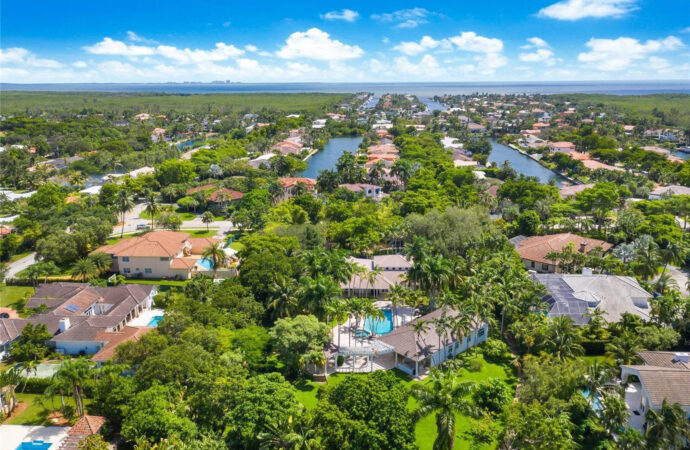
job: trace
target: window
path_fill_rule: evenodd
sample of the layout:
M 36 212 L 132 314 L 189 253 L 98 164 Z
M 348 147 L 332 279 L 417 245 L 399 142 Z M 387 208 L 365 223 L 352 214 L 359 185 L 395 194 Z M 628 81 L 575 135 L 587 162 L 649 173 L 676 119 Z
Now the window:
M 122 261 L 124 262 L 128 262 L 130 261 L 129 257 L 122 257 Z
M 162 257 L 161 256 L 160 261 L 167 261 L 170 259 L 167 257 Z
M 531 261 L 531 267 L 534 268 L 535 268 L 535 262 L 533 261 Z
M 124 268 L 123 271 L 123 273 L 128 274 L 131 272 L 130 269 L 131 268 Z
M 485 328 L 483 327 L 477 331 L 479 332 L 477 333 L 478 337 L 484 336 L 485 332 Z
M 548 264 L 546 264 L 542 263 L 542 270 L 544 271 L 548 271 L 549 269 L 549 268 Z
M 146 274 L 150 274 L 152 273 L 152 269 L 150 268 L 145 268 L 144 270 Z

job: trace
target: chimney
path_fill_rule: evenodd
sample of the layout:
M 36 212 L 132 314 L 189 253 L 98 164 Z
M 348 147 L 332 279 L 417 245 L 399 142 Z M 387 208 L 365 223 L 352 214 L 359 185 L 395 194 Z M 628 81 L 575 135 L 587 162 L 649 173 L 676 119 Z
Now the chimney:
M 593 268 L 583 267 L 582 271 L 582 275 L 592 275 L 593 273 Z
M 579 253 L 585 253 L 586 249 L 587 243 L 588 242 L 584 241 L 580 243 Z
M 59 329 L 60 333 L 64 333 L 66 331 L 70 328 L 70 322 L 69 318 L 63 318 L 59 320 Z

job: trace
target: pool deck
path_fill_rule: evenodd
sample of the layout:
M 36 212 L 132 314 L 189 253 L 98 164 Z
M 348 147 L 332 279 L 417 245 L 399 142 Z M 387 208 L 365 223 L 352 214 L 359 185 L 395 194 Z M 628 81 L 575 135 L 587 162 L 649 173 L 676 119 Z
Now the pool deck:
M 160 316 L 164 315 L 164 310 L 155 308 L 153 309 L 144 310 L 139 316 L 127 323 L 128 326 L 137 327 L 143 327 L 148 326 L 149 322 L 156 316 Z
M 367 340 L 366 339 L 360 338 L 355 338 L 354 335 L 349 334 L 355 330 L 356 321 L 352 318 L 348 318 L 344 323 L 340 325 L 340 345 L 351 347 L 356 345 L 360 345 Z M 416 318 L 414 309 L 407 306 L 398 306 L 397 313 L 393 315 L 394 323 L 394 328 L 397 328 L 408 323 Z M 375 301 L 375 306 L 381 309 L 392 309 L 390 301 Z M 338 343 L 338 327 L 336 326 L 332 330 L 333 342 L 337 347 Z M 360 319 L 360 327 L 364 327 L 364 321 Z
M 4 425 L 0 425 L 0 448 L 11 450 L 16 449 L 22 442 L 29 442 L 37 440 L 41 440 L 47 443 L 52 443 L 51 450 L 57 449 L 62 441 L 66 438 L 70 427 L 47 426 Z

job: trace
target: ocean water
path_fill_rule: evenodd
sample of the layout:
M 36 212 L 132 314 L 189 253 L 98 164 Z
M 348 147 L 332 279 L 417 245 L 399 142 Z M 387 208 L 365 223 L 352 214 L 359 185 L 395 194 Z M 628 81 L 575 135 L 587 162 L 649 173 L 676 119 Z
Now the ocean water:
M 444 94 L 457 95 L 477 93 L 515 94 L 522 93 L 528 94 L 589 93 L 624 95 L 640 95 L 656 93 L 690 93 L 690 80 L 671 80 L 669 81 L 629 81 L 565 82 L 514 82 L 414 83 L 232 83 L 228 84 L 220 83 L 75 83 L 53 84 L 16 84 L 0 83 L 0 92 L 21 90 L 36 91 L 56 91 L 60 92 L 77 91 L 110 92 L 153 92 L 187 94 L 220 93 L 242 93 L 273 92 L 278 93 L 319 92 L 323 93 L 336 92 L 352 93 L 359 92 L 371 92 L 377 95 L 388 93 L 410 94 L 427 97 Z

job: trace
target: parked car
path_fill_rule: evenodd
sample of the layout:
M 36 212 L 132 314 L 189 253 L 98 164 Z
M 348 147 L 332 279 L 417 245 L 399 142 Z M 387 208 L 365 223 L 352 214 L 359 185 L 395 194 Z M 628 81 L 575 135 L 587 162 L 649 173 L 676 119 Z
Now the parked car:
M 146 230 L 150 229 L 150 226 L 145 224 L 140 224 L 136 226 L 136 230 Z

